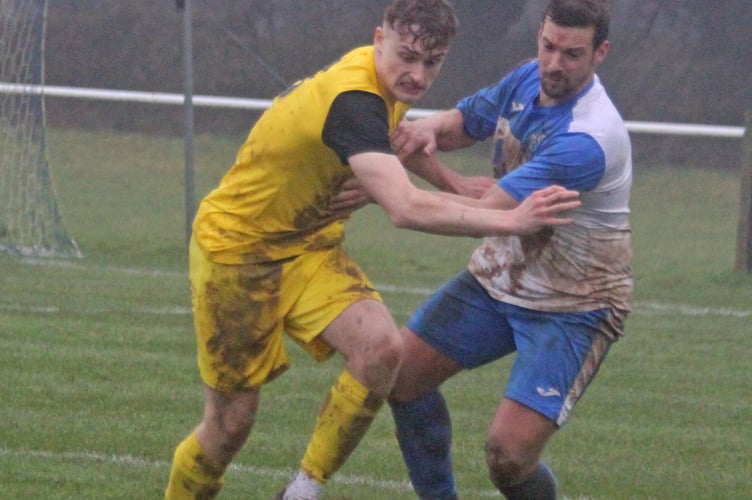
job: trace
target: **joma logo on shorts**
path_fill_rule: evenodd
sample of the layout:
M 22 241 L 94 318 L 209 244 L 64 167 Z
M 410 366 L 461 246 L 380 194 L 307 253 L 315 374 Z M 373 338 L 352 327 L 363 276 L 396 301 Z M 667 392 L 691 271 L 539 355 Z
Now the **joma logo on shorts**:
M 549 389 L 544 389 L 540 387 L 536 388 L 538 394 L 544 397 L 561 396 L 560 392 L 554 388 L 552 387 L 547 388 Z

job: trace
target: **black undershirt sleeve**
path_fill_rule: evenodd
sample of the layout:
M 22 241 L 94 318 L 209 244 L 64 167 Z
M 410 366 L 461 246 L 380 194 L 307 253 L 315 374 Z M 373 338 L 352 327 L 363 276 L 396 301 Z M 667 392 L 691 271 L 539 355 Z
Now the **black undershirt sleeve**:
M 363 91 L 347 91 L 337 96 L 331 106 L 322 131 L 322 142 L 335 151 L 343 164 L 348 164 L 348 158 L 356 154 L 366 152 L 379 152 L 393 154 L 389 139 L 389 131 L 386 105 L 381 97 L 375 94 Z

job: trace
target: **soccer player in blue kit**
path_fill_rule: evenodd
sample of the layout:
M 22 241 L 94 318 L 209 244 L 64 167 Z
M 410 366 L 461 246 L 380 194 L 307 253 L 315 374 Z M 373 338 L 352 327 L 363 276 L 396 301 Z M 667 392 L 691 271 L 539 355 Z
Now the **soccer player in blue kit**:
M 434 151 L 458 149 L 491 137 L 495 140 L 494 169 L 498 180 L 481 199 L 490 207 L 511 209 L 537 189 L 556 184 L 581 192 L 582 205 L 569 214 L 576 221 L 571 225 L 545 229 L 531 235 L 486 238 L 472 256 L 467 270 L 459 273 L 418 308 L 403 330 L 407 348 L 390 399 L 398 439 L 415 492 L 423 499 L 457 499 L 451 463 L 451 426 L 446 404 L 438 389 L 441 383 L 464 369 L 472 369 L 516 352 L 508 383 L 486 436 L 485 453 L 491 481 L 508 499 L 556 499 L 558 483 L 550 469 L 540 460 L 545 444 L 564 423 L 596 374 L 612 343 L 622 336 L 631 301 L 632 288 L 629 198 L 631 183 L 631 145 L 626 127 L 595 72 L 609 52 L 609 15 L 607 5 L 597 0 L 551 0 L 544 12 L 537 39 L 537 58 L 517 67 L 496 84 L 461 100 L 456 108 L 398 126 L 391 140 L 400 157 L 435 161 Z

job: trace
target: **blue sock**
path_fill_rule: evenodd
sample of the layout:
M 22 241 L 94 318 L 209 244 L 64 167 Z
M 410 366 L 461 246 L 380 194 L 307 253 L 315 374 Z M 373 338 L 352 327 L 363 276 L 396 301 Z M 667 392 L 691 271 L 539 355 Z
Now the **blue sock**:
M 451 423 L 446 403 L 440 392 L 436 390 L 416 400 L 407 402 L 389 401 L 396 426 L 396 434 L 414 490 L 421 499 L 442 500 L 457 499 L 451 457 Z
M 510 487 L 500 488 L 500 490 L 508 500 L 527 500 L 531 499 L 542 500 L 555 500 L 557 497 L 557 482 L 551 470 L 543 462 L 539 462 L 538 467 L 535 472 L 521 483 Z

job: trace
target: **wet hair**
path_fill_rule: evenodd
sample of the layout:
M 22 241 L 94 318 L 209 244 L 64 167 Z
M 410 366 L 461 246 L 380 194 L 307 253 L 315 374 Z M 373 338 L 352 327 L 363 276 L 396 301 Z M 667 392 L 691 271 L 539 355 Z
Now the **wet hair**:
M 447 47 L 457 31 L 459 24 L 456 14 L 451 4 L 446 0 L 394 0 L 387 6 L 383 19 L 384 23 L 396 31 L 401 35 L 410 34 L 428 51 Z
M 608 37 L 610 19 L 609 8 L 607 0 L 551 0 L 544 12 L 542 22 L 549 20 L 558 26 L 582 28 L 591 26 L 595 28 L 595 32 L 593 40 L 593 48 L 597 49 Z

